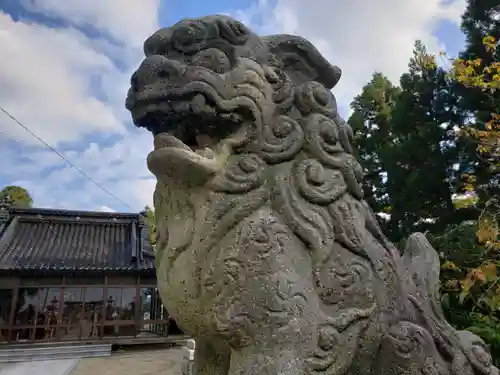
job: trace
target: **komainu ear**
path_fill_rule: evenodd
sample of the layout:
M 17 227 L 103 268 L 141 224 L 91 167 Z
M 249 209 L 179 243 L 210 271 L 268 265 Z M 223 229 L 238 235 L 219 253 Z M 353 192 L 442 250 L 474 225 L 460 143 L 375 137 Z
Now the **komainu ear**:
M 271 51 L 279 62 L 281 66 L 296 83 L 303 83 L 307 81 L 316 81 L 320 83 L 330 90 L 337 84 L 341 76 L 341 68 L 330 64 L 322 55 L 310 42 L 303 38 L 298 36 L 283 34 L 267 36 L 263 38 Z

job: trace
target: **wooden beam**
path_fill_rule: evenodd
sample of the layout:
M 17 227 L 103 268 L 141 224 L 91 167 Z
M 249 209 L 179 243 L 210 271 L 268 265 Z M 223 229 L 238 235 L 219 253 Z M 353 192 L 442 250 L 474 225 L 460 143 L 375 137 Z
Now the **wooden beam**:
M 21 219 L 23 222 L 46 223 L 58 223 L 81 224 L 97 224 L 120 225 L 127 225 L 131 223 L 132 219 L 105 218 L 71 217 L 57 217 L 53 216 L 49 217 L 45 217 L 24 217 Z

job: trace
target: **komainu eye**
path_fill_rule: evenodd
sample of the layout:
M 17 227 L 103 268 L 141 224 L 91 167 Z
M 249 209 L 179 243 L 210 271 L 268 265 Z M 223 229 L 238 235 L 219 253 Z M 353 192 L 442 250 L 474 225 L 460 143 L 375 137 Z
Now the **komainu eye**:
M 220 50 L 215 48 L 205 50 L 201 51 L 193 57 L 192 61 L 194 65 L 200 66 L 211 70 L 215 72 L 220 74 L 228 71 L 231 65 L 228 57 L 225 53 Z
M 171 38 L 173 47 L 180 52 L 188 54 L 193 53 L 200 50 L 204 45 L 209 35 L 210 28 L 204 23 L 199 21 L 197 22 L 190 22 L 178 27 L 173 33 Z
M 232 44 L 237 45 L 241 45 L 245 43 L 248 39 L 249 35 L 249 30 L 241 23 L 235 20 L 227 22 L 228 21 L 219 22 L 219 32 L 220 36 L 224 38 Z

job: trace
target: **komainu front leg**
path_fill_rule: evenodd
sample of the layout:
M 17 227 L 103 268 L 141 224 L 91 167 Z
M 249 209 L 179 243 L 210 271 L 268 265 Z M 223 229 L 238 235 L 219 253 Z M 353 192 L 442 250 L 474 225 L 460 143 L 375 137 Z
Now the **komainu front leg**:
M 195 375 L 224 375 L 228 374 L 230 365 L 231 349 L 227 344 L 218 338 L 212 337 L 196 338 L 195 363 L 194 365 L 195 369 Z

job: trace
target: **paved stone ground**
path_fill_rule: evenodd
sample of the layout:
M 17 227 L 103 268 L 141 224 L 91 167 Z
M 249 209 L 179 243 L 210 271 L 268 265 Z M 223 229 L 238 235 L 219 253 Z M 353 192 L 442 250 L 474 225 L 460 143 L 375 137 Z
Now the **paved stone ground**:
M 77 359 L 66 359 L 64 360 L 36 361 L 30 362 L 23 362 L 6 364 L 0 367 L 0 375 L 70 375 L 78 361 Z
M 71 375 L 181 375 L 182 358 L 183 350 L 181 347 L 174 347 L 163 349 L 135 350 L 113 353 L 110 357 L 92 358 L 81 359 Z

